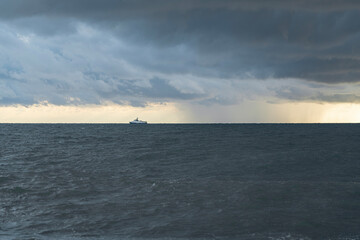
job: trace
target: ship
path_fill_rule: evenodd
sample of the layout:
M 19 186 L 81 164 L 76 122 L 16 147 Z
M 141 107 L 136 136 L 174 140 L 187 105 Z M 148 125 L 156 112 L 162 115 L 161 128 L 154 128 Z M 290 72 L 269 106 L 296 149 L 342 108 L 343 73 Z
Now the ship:
M 147 121 L 143 121 L 138 119 L 137 117 L 135 120 L 128 122 L 131 124 L 147 124 Z

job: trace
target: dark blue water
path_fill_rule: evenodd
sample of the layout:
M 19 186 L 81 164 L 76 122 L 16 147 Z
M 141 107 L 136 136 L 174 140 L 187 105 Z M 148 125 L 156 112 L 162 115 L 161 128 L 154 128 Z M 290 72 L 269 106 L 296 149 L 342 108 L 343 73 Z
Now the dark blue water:
M 307 124 L 301 125 L 269 124 L 219 125 L 83 125 L 34 125 L 0 124 L 0 239 L 212 239 L 360 239 L 360 124 Z

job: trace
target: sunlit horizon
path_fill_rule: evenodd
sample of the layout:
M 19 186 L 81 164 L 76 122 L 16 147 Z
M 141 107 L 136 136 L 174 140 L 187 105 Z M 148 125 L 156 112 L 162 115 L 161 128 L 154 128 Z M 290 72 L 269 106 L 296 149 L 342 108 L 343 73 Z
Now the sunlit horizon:
M 150 104 L 144 107 L 123 106 L 114 104 L 102 105 L 60 106 L 49 104 L 39 104 L 28 106 L 23 106 L 19 105 L 15 106 L 0 107 L 0 123 L 127 123 L 137 117 L 152 123 L 360 123 L 360 104 L 330 104 L 308 103 L 284 103 L 276 104 L 260 102 L 247 103 L 239 105 L 225 107 L 221 106 L 214 107 L 212 112 L 207 112 L 208 107 L 200 105 L 188 105 L 172 103 L 156 104 Z

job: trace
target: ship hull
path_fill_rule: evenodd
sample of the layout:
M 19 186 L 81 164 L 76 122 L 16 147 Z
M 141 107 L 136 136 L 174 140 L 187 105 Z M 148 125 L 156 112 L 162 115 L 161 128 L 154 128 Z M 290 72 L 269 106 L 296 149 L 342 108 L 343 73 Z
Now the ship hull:
M 132 124 L 147 124 L 147 122 L 145 121 L 132 121 L 128 123 Z

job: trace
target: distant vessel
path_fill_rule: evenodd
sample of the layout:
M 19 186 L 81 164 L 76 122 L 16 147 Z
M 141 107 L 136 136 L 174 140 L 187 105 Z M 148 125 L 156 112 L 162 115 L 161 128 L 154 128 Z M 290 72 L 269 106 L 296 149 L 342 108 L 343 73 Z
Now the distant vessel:
M 147 121 L 143 121 L 138 119 L 137 117 L 135 120 L 128 122 L 131 124 L 147 124 Z

